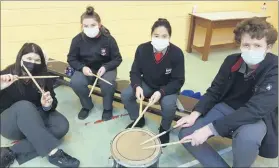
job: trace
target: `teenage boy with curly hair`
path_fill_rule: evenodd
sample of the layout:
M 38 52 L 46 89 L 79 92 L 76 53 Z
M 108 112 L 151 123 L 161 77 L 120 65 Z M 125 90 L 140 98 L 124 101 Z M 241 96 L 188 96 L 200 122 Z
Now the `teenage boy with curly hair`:
M 230 167 L 222 158 L 209 144 L 205 142 L 209 137 L 216 136 L 226 137 L 232 139 L 233 167 L 250 167 L 253 163 L 258 155 L 268 158 L 276 158 L 278 154 L 278 56 L 271 53 L 271 48 L 276 41 L 278 34 L 275 28 L 271 24 L 260 18 L 252 18 L 243 21 L 238 24 L 234 31 L 235 37 L 235 41 L 240 44 L 241 53 L 232 54 L 226 58 L 211 85 L 207 90 L 205 94 L 195 107 L 194 111 L 188 116 L 184 117 L 177 122 L 183 127 L 179 134 L 179 140 L 191 140 L 191 143 L 183 143 L 184 147 L 205 167 Z

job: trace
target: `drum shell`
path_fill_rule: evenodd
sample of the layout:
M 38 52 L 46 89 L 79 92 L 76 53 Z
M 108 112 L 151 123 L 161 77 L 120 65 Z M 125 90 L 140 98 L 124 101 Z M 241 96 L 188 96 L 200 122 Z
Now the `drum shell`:
M 118 163 L 113 159 L 113 166 L 111 167 L 116 168 L 127 168 L 125 166 L 121 165 Z M 159 158 L 154 164 L 148 167 L 149 168 L 159 168 Z M 147 167 L 144 165 L 142 165 L 142 167 Z M 138 165 L 137 167 L 139 167 Z

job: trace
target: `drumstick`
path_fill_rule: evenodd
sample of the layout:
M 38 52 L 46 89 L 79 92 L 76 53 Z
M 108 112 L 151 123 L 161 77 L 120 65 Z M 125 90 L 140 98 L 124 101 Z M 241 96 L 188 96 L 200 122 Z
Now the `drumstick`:
M 141 145 L 143 145 L 150 141 L 151 141 L 169 132 L 177 128 L 178 126 L 179 128 L 179 125 L 175 125 L 174 127 L 167 130 L 149 139 L 140 144 Z
M 28 75 L 32 80 L 42 94 L 45 92 L 40 88 L 40 86 L 39 85 L 33 77 L 29 71 L 22 62 L 23 69 L 24 68 Z
M 96 86 L 98 78 L 96 78 L 90 92 L 88 97 L 90 97 L 93 91 L 95 86 Z
M 59 78 L 59 76 L 33 76 L 34 79 L 49 78 Z M 22 76 L 18 77 L 18 79 L 29 79 L 32 77 L 26 76 Z
M 93 76 L 111 85 L 113 85 L 113 84 L 106 80 L 100 77 L 99 76 L 92 73 L 91 72 L 92 76 Z
M 132 126 L 131 129 L 135 128 L 134 127 L 138 122 L 147 110 L 152 104 L 149 102 L 149 103 L 145 108 L 140 114 L 139 116 Z
M 155 145 L 147 147 L 141 148 L 144 149 L 149 149 L 153 148 L 160 147 L 168 146 L 178 144 L 188 143 L 192 141 L 191 140 L 187 140 L 183 142 L 182 141 L 172 142 L 173 143 L 168 143 L 157 145 Z
M 141 98 L 140 102 L 139 115 L 141 115 L 142 111 L 142 106 L 143 100 Z

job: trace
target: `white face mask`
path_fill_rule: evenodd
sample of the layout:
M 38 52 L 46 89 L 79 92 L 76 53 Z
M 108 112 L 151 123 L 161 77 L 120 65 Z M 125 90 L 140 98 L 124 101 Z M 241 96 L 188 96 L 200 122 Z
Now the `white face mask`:
M 157 51 L 161 51 L 168 47 L 169 45 L 169 39 L 164 39 L 153 37 L 152 36 L 152 41 L 151 43 L 153 46 Z
M 265 57 L 266 53 L 265 50 L 242 50 L 242 52 L 241 56 L 245 62 L 246 64 L 251 65 L 255 65 L 263 61 Z
M 99 33 L 99 31 L 100 31 L 98 26 L 94 26 L 93 28 L 85 28 L 84 26 L 83 31 L 88 37 L 92 38 L 96 37 Z

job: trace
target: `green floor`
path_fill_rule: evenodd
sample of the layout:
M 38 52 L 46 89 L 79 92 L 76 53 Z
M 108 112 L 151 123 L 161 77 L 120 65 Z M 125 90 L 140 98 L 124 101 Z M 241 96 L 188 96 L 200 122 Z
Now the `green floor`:
M 101 98 L 99 97 L 93 96 L 95 107 L 88 118 L 84 121 L 77 119 L 77 114 L 81 107 L 78 98 L 70 88 L 65 86 L 60 86 L 55 90 L 59 103 L 57 110 L 66 116 L 70 123 L 70 129 L 68 133 L 64 138 L 61 148 L 71 155 L 80 159 L 81 163 L 80 167 L 108 167 L 113 163 L 109 159 L 110 155 L 110 144 L 115 135 L 124 129 L 126 125 L 130 123 L 130 120 L 128 116 L 118 117 L 120 118 L 97 124 L 93 123 L 101 118 L 102 108 Z M 216 74 L 221 64 L 226 56 L 237 51 L 238 50 L 226 50 L 222 51 L 215 51 L 211 52 L 208 62 L 204 62 L 199 58 L 198 54 L 185 54 L 186 76 L 186 82 L 182 89 L 190 89 L 204 93 L 205 91 Z M 160 167 L 179 167 L 200 166 L 196 160 L 180 145 L 176 145 L 162 149 L 164 150 L 160 158 Z M 231 140 L 220 138 L 213 138 L 208 141 L 213 147 L 221 153 L 223 158 L 231 165 L 232 163 Z M 125 59 L 118 70 L 118 78 L 129 79 L 129 70 L 133 59 Z M 20 166 L 22 167 L 51 167 L 46 158 L 38 157 Z M 147 116 L 147 124 L 144 128 L 157 133 L 160 119 L 160 117 L 149 114 Z M 264 159 L 259 156 L 253 166 L 258 167 L 278 167 L 278 159 Z M 114 103 L 114 115 L 119 115 L 127 113 L 119 103 Z M 179 139 L 177 137 L 178 131 L 171 132 L 171 141 L 175 141 Z M 1 137 L 1 146 L 9 146 L 11 142 Z M 11 166 L 14 167 L 18 167 L 17 162 Z M 279 50 L 273 49 L 275 53 Z M 87 125 L 84 124 L 88 122 L 92 122 Z

